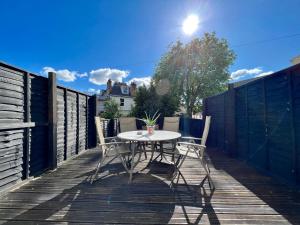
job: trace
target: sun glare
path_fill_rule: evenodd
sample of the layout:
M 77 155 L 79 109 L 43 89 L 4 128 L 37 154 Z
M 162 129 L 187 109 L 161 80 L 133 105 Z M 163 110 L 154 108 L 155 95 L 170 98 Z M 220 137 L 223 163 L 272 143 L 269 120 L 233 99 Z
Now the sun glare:
M 192 35 L 198 28 L 199 24 L 199 17 L 196 15 L 189 15 L 183 22 L 182 28 L 184 33 L 188 35 Z

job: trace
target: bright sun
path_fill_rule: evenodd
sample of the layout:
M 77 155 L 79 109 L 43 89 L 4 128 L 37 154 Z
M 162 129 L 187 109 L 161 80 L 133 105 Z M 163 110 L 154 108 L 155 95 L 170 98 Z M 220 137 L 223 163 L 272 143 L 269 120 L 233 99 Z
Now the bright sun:
M 183 22 L 182 28 L 184 33 L 188 35 L 192 35 L 198 28 L 199 22 L 199 17 L 196 15 L 189 15 Z

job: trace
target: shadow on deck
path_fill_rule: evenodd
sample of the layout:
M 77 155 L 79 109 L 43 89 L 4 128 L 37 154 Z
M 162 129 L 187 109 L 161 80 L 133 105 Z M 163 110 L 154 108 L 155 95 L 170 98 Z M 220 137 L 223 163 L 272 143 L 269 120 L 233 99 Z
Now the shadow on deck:
M 171 167 L 163 163 L 154 163 L 151 168 L 135 175 L 132 184 L 128 184 L 128 175 L 124 173 L 119 163 L 106 166 L 105 170 L 109 170 L 113 174 L 103 179 L 98 181 L 91 185 L 88 181 L 98 160 L 99 154 L 96 150 L 89 150 L 75 159 L 63 165 L 55 171 L 48 173 L 37 179 L 3 196 L 0 202 L 0 224 L 7 224 L 102 224 L 248 224 L 300 224 L 300 202 L 299 193 L 268 177 L 261 175 L 243 163 L 227 157 L 216 151 L 210 150 L 212 177 L 216 186 L 216 190 L 211 192 L 206 182 L 202 188 L 198 186 L 204 176 L 204 171 L 200 169 L 197 162 L 193 160 L 187 160 L 182 169 L 183 174 L 189 186 L 185 185 L 182 178 L 174 189 L 170 188 L 170 178 Z M 138 165 L 140 170 L 147 164 L 146 160 Z

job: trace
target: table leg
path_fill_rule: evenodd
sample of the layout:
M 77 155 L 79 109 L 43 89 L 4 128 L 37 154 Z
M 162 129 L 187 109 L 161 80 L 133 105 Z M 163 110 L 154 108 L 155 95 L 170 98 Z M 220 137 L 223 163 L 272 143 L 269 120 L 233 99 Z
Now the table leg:
M 135 151 L 135 147 L 133 147 L 131 153 L 132 151 L 131 163 L 129 173 L 129 182 L 127 183 L 132 183 L 132 180 L 134 168 L 135 167 L 134 162 Z
M 155 150 L 154 145 L 153 141 L 152 143 L 151 141 L 151 156 L 147 165 L 143 170 L 150 166 L 150 165 L 152 162 L 154 155 Z

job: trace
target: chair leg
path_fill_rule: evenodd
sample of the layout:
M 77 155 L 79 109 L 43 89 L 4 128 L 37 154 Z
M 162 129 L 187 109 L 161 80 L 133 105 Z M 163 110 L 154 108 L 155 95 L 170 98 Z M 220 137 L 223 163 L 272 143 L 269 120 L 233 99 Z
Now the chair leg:
M 212 179 L 210 175 L 210 170 L 208 164 L 206 163 L 207 170 L 208 172 L 208 176 L 209 182 L 211 189 L 215 189 L 215 186 Z
M 175 169 L 173 177 L 171 179 L 171 184 L 174 182 L 172 181 L 176 179 L 176 177 L 178 178 L 177 183 L 178 183 L 180 175 L 180 170 L 179 170 L 186 158 L 186 156 L 183 156 L 183 159 L 181 155 L 180 155 L 174 164 L 174 167 Z
M 90 183 L 92 184 L 96 178 L 101 167 L 103 162 L 104 162 L 105 157 L 103 156 L 100 160 L 98 164 L 97 165 L 96 170 L 94 176 L 93 175 Z
M 209 185 L 211 189 L 215 189 L 215 187 L 210 175 L 210 170 L 207 163 L 202 159 L 199 158 L 199 160 L 206 173 L 208 180 Z
M 135 166 L 134 163 L 135 152 L 135 148 L 133 148 L 132 153 L 132 159 L 129 172 L 129 178 L 128 183 L 131 184 L 132 182 L 133 177 L 134 167 Z

